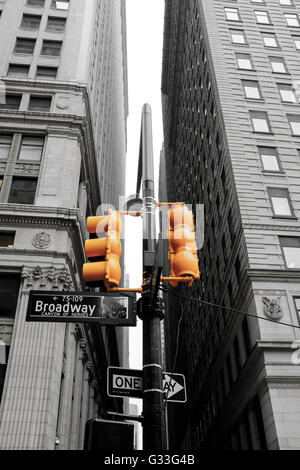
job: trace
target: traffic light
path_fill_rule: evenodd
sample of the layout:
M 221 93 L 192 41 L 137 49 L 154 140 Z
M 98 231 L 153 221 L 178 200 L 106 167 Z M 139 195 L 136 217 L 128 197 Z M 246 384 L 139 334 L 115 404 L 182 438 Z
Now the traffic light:
M 193 213 L 183 204 L 174 205 L 174 207 L 168 211 L 169 233 L 169 257 L 171 268 L 170 277 L 178 278 L 182 278 L 186 277 L 191 278 L 188 285 L 191 286 L 194 279 L 199 279 L 200 277 L 197 252 Z M 178 285 L 178 279 L 170 280 L 171 285 L 175 287 Z
M 87 284 L 93 286 L 100 286 L 103 281 L 108 291 L 119 286 L 121 275 L 120 257 L 122 252 L 122 247 L 120 239 L 120 233 L 122 230 L 122 223 L 120 213 L 111 211 L 108 216 L 94 217 L 87 218 L 87 230 L 93 237 L 85 242 L 85 253 L 90 262 L 83 265 L 83 277 Z M 98 238 L 99 235 L 107 235 L 103 238 Z

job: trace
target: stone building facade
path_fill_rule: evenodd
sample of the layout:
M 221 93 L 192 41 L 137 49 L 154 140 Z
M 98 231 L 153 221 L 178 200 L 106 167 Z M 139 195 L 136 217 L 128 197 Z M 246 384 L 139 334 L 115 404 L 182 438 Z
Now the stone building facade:
M 205 204 L 205 240 L 203 249 L 199 250 L 201 279 L 190 289 L 180 288 L 179 293 L 220 307 L 184 299 L 185 318 L 181 324 L 179 351 L 176 372 L 186 373 L 188 388 L 187 406 L 169 405 L 169 428 L 172 448 L 216 449 L 300 449 L 300 366 L 295 351 L 299 348 L 300 246 L 300 205 L 299 201 L 300 153 L 300 107 L 297 90 L 300 77 L 300 6 L 297 0 L 166 0 L 162 86 L 166 180 L 169 200 Z M 172 293 L 167 299 L 166 335 L 169 367 L 174 358 L 177 322 L 181 311 L 181 303 Z M 247 312 L 250 316 L 234 313 L 232 309 Z
M 85 221 L 87 216 L 95 214 L 100 203 L 117 204 L 119 195 L 124 195 L 125 174 L 127 99 L 126 30 L 125 2 L 121 0 L 9 0 L 0 2 L 0 300 L 0 341 L 5 344 L 5 359 L 2 351 L 0 369 L 0 449 L 79 449 L 83 448 L 84 428 L 87 419 L 96 417 L 109 408 L 122 410 L 120 400 L 109 399 L 106 394 L 106 365 L 122 363 L 122 353 L 126 348 L 122 331 L 84 324 L 28 323 L 25 319 L 30 290 L 76 291 L 84 288 L 81 273 L 84 256 L 83 244 L 86 237 Z

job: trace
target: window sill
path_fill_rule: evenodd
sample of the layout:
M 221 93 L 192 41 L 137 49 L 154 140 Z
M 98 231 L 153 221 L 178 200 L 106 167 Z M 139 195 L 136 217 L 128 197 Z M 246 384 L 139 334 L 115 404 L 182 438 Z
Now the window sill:
M 257 135 L 268 136 L 274 136 L 274 133 L 273 132 L 269 132 L 257 131 L 253 130 L 252 133 L 256 135 L 259 134 Z
M 291 216 L 277 215 L 272 215 L 272 218 L 276 220 L 276 219 L 285 220 L 293 220 L 295 221 L 299 219 L 295 216 Z
M 264 170 L 263 168 L 262 173 L 267 176 L 269 175 L 274 176 L 278 175 L 279 176 L 284 176 L 285 174 L 285 172 L 284 171 L 270 170 Z

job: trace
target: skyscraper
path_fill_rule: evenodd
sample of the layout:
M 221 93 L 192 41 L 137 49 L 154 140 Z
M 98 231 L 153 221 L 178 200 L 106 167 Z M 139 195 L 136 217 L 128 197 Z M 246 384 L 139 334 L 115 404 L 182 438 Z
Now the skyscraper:
M 186 407 L 175 405 L 169 410 L 171 446 L 198 449 L 300 449 L 300 368 L 295 349 L 299 348 L 300 262 L 299 186 L 300 168 L 300 111 L 298 87 L 300 76 L 300 6 L 298 0 L 166 0 L 162 85 L 166 179 L 169 200 L 205 204 L 205 244 L 199 253 L 201 278 L 190 290 L 182 288 L 181 294 L 199 301 L 183 299 L 184 317 L 181 324 L 178 359 L 175 371 L 186 373 L 188 386 L 188 402 Z M 179 300 L 171 293 L 166 304 L 169 308 L 166 324 L 167 349 L 170 365 L 174 359 L 177 322 L 181 309 Z M 233 308 L 250 314 L 233 313 Z M 221 306 L 206 305 L 203 301 Z
M 109 406 L 121 409 L 118 400 L 108 400 L 105 388 L 106 366 L 119 363 L 123 337 L 113 329 L 94 326 L 28 323 L 25 319 L 30 290 L 83 290 L 81 271 L 84 260 L 83 242 L 86 237 L 85 216 L 94 215 L 100 202 L 117 205 L 119 195 L 123 195 L 125 182 L 126 122 L 128 112 L 127 91 L 126 17 L 124 0 L 9 0 L 0 2 L 0 230 L 0 340 L 5 346 L 5 359 L 2 351 L 0 369 L 0 449 L 82 449 L 85 422 Z

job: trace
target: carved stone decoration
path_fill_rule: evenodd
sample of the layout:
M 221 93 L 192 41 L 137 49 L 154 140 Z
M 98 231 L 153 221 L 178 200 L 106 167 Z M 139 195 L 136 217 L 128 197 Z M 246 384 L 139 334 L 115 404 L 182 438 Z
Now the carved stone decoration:
M 270 299 L 267 297 L 262 297 L 262 299 L 264 306 L 264 312 L 265 316 L 273 320 L 279 320 L 282 318 L 283 314 L 280 304 L 281 297 L 274 298 Z
M 32 242 L 33 246 L 34 246 L 39 249 L 46 249 L 50 246 L 51 242 L 51 238 L 49 234 L 45 232 L 39 232 L 33 237 Z
M 39 266 L 32 268 L 23 268 L 21 275 L 24 282 L 24 288 L 34 286 L 37 288 L 44 287 L 48 284 L 49 288 L 62 290 L 69 291 L 73 289 L 73 284 L 71 276 L 66 268 L 58 269 L 53 267 L 49 268 L 42 268 Z

